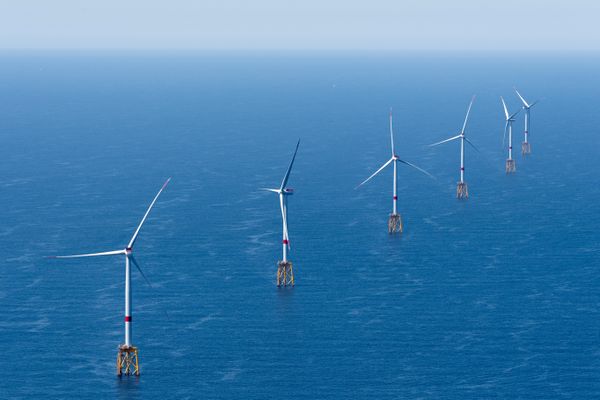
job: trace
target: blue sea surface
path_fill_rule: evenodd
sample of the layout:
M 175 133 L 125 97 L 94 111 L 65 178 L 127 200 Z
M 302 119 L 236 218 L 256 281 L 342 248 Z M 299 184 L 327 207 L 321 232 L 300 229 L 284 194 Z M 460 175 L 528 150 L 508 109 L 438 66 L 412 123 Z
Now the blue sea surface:
M 435 54 L 417 53 L 262 54 L 103 52 L 4 52 L 0 56 L 0 398 L 213 399 L 589 399 L 600 398 L 600 107 L 600 57 L 587 54 Z M 133 343 L 140 349 L 141 377 L 116 377 L 117 346 L 123 342 L 124 262 L 121 256 L 56 261 L 45 256 L 124 249 L 155 193 L 169 176 L 174 177 L 149 217 L 136 244 L 136 257 L 155 288 L 133 270 Z M 302 141 L 289 183 L 296 193 L 289 199 L 290 258 L 294 264 L 296 287 L 275 287 L 276 262 L 281 258 L 281 218 L 277 196 L 259 189 L 279 185 L 299 137 Z M 433 173 L 435 181 L 408 167 L 399 167 L 399 209 L 405 224 L 404 234 L 389 236 L 386 223 L 392 204 L 392 170 L 388 169 L 361 188 L 353 189 L 390 157 L 387 110 L 393 106 L 397 155 Z M 503 94 L 511 111 L 520 107 L 513 85 L 530 101 L 542 99 L 531 111 L 531 156 L 522 158 L 523 114 L 514 122 L 516 175 L 505 175 L 504 118 L 499 96 Z M 459 144 L 455 141 L 432 149 L 425 146 L 459 133 L 471 94 L 477 94 L 466 133 L 481 152 L 467 148 L 466 178 L 471 198 L 459 202 L 454 195 L 459 172 Z

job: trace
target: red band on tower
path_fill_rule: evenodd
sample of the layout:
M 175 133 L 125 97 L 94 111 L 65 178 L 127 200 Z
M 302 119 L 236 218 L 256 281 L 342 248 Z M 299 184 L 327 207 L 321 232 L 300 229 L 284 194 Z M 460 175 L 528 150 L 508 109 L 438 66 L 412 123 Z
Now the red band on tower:
M 393 196 L 393 200 L 397 200 L 397 196 Z
M 132 317 L 130 316 L 125 316 L 125 322 L 132 322 Z
M 283 240 L 283 244 L 287 244 L 285 245 L 289 244 L 289 241 L 285 239 Z

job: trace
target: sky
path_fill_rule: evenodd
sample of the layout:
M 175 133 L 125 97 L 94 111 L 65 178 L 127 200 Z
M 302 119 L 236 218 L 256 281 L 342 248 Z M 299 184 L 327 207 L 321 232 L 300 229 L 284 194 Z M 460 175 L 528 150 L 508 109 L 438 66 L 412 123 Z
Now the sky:
M 511 0 L 499 1 L 477 0 L 364 0 L 161 0 L 0 0 L 0 49 L 155 49 L 252 50 L 475 50 L 600 51 L 600 0 Z

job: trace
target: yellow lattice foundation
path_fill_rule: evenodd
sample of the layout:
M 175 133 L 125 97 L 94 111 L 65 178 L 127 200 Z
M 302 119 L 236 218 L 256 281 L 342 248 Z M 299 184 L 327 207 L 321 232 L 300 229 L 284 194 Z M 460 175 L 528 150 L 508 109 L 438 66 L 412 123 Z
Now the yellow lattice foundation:
M 294 285 L 294 280 L 293 267 L 292 262 L 288 261 L 278 261 L 277 280 L 277 286 L 282 286 Z
M 515 160 L 513 159 L 507 159 L 506 162 L 506 173 L 514 173 L 516 170 Z
M 467 198 L 469 197 L 468 188 L 467 184 L 464 182 L 459 182 L 457 185 L 456 193 L 456 197 L 459 199 Z
M 388 232 L 391 233 L 403 232 L 403 227 L 402 220 L 400 214 L 390 214 L 390 216 L 388 222 Z
M 134 375 L 139 376 L 138 352 L 137 347 L 132 346 L 120 345 L 117 358 L 117 376 L 128 375 Z

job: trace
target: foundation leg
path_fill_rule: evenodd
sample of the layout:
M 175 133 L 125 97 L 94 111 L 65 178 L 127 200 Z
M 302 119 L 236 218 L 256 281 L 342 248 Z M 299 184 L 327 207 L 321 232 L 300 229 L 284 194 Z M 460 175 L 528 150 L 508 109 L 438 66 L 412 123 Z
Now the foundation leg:
M 525 155 L 531 154 L 531 147 L 529 142 L 523 142 L 522 145 L 522 154 Z

